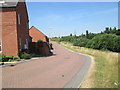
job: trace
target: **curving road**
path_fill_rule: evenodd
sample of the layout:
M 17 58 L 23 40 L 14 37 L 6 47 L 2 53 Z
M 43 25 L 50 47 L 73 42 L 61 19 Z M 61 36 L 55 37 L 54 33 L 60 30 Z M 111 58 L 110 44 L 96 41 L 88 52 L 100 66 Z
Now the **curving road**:
M 78 88 L 80 85 L 90 66 L 90 64 L 91 62 L 89 57 L 73 52 L 70 51 L 64 48 L 59 45 L 54 43 L 53 45 L 54 49 L 54 55 L 52 56 L 47 57 L 38 59 L 23 63 L 19 64 L 16 65 L 12 67 L 8 66 L 9 67 L 3 67 L 2 70 L 2 87 L 5 88 Z

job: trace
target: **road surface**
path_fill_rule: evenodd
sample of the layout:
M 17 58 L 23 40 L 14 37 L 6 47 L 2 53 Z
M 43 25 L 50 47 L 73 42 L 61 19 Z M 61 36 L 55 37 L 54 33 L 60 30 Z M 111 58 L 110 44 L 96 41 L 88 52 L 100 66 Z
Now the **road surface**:
M 3 67 L 2 70 L 2 87 L 5 88 L 78 88 L 83 79 L 87 72 L 91 62 L 89 57 L 85 56 L 84 55 L 75 53 L 68 50 L 64 48 L 59 45 L 54 43 L 53 45 L 54 49 L 53 51 L 55 55 L 47 57 L 38 59 L 39 60 L 34 60 L 27 62 L 15 65 L 16 66 L 10 67 L 12 66 Z

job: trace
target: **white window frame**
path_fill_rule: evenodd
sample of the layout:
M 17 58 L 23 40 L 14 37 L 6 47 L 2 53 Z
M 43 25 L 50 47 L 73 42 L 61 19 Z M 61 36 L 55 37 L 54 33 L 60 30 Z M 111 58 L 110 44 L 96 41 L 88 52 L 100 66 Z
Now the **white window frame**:
M 0 46 L 1 50 L 0 53 L 2 53 L 2 40 L 0 40 Z
M 26 44 L 24 46 L 25 49 L 28 49 L 28 40 L 26 38 Z

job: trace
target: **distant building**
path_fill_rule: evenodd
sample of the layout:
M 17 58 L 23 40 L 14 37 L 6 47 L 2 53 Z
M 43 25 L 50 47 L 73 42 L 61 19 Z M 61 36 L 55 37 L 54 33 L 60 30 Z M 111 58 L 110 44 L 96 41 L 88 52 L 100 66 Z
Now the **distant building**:
M 49 38 L 36 28 L 33 26 L 32 26 L 29 31 L 29 33 L 32 38 L 32 42 L 37 42 L 38 40 L 42 40 L 44 42 L 49 42 Z
M 24 49 L 28 49 L 29 33 L 29 22 L 27 10 L 25 0 L 21 0 L 24 1 L 25 2 L 19 2 L 20 0 L 14 0 L 14 2 L 3 2 L 5 1 L 4 0 L 2 0 L 0 2 L 0 21 L 1 19 L 0 24 L 0 34 L 2 34 L 2 37 L 0 37 L 0 47 L 2 47 L 2 54 L 6 55 L 10 55 L 17 56 L 18 52 L 23 50 Z M 5 0 L 6 1 L 10 1 L 9 0 Z
M 30 36 L 32 40 L 30 41 L 33 41 L 29 43 L 29 49 L 30 53 L 34 53 L 42 55 L 47 55 L 51 54 L 51 50 L 50 52 L 51 48 L 51 47 L 49 43 L 49 38 L 45 35 L 39 30 L 33 26 L 32 26 L 29 31 Z M 38 42 L 38 40 L 42 40 L 42 42 Z

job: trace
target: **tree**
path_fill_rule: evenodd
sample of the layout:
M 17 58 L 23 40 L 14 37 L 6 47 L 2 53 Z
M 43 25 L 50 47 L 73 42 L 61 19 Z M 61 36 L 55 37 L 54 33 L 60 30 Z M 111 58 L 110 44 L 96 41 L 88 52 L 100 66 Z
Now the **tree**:
M 86 36 L 87 40 L 89 38 L 89 34 L 87 29 L 86 31 Z
M 101 33 L 102 34 L 103 34 L 102 30 Z
M 113 30 L 117 30 L 115 26 L 113 29 Z
M 95 36 L 97 35 L 95 34 L 90 32 L 89 35 L 89 39 L 91 39 Z
M 116 35 L 120 35 L 120 29 L 118 29 L 116 33 Z
M 112 28 L 110 26 L 110 31 L 112 31 Z
M 69 35 L 72 36 L 72 34 Z
M 109 31 L 109 27 L 106 27 L 104 32 L 108 34 L 111 33 Z

